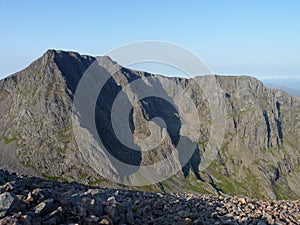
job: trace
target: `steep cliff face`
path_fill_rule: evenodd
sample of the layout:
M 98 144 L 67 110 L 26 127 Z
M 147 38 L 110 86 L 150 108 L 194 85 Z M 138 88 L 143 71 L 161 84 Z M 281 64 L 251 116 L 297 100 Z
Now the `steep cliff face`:
M 227 112 L 227 125 L 225 138 L 218 159 L 213 166 L 207 172 L 213 174 L 216 181 L 222 189 L 228 192 L 248 194 L 258 197 L 284 198 L 289 197 L 291 198 L 299 196 L 299 189 L 297 184 L 300 178 L 299 169 L 299 137 L 300 127 L 299 120 L 300 110 L 299 99 L 279 90 L 269 89 L 263 86 L 261 82 L 253 78 L 247 77 L 218 77 L 221 86 L 225 93 L 225 97 Z
M 124 167 L 111 165 L 107 168 L 104 164 L 111 162 L 106 157 L 100 157 L 97 165 L 91 163 L 95 158 L 93 152 L 99 148 L 94 134 L 83 121 L 84 111 L 74 112 L 73 103 L 76 90 L 85 71 L 97 60 L 102 72 L 94 77 L 94 85 L 98 84 L 101 76 L 112 76 L 103 87 L 96 100 L 95 109 L 95 124 L 102 143 L 116 159 L 134 165 L 148 165 L 161 160 L 174 151 L 180 136 L 189 136 L 188 140 L 196 145 L 195 151 L 192 157 L 179 173 L 159 185 L 167 191 L 176 190 L 185 190 L 210 193 L 221 192 L 267 198 L 295 198 L 300 196 L 300 151 L 299 147 L 300 129 L 300 99 L 279 90 L 265 88 L 261 82 L 251 77 L 237 77 L 205 76 L 192 79 L 170 78 L 127 69 L 120 66 L 107 57 L 98 57 L 83 56 L 76 53 L 50 50 L 27 68 L 5 79 L 0 82 L 0 163 L 0 167 L 20 172 L 42 176 L 52 179 L 74 180 L 85 183 L 115 186 L 116 184 L 107 180 L 97 173 L 102 170 L 108 175 L 112 175 L 116 172 L 124 171 Z M 121 90 L 129 97 L 121 102 L 132 101 L 139 98 L 136 89 L 159 93 L 171 102 L 178 104 L 187 112 L 192 111 L 194 106 L 200 120 L 196 122 L 193 114 L 186 113 L 184 118 L 179 118 L 177 110 L 161 98 L 145 98 L 137 101 L 130 113 L 130 128 L 133 132 L 132 143 L 140 149 L 153 148 L 153 151 L 133 151 L 122 143 L 115 134 L 111 115 L 113 104 Z M 221 99 L 220 110 L 226 114 L 224 123 L 220 123 L 224 129 L 224 137 L 216 158 L 205 171 L 199 170 L 199 166 L 212 134 L 214 120 L 219 116 L 212 113 L 212 105 Z M 169 161 L 158 170 L 167 175 L 175 166 L 173 162 Z M 217 84 L 220 88 L 217 92 L 204 85 Z M 76 124 L 76 132 L 82 134 L 78 141 L 74 132 L 74 120 Z M 159 146 L 151 146 L 158 140 L 162 140 Z M 186 100 L 182 93 L 190 97 L 190 101 Z M 86 105 L 92 104 L 92 100 L 87 99 Z M 155 190 L 155 186 L 149 186 L 148 189 Z M 140 81 L 136 86 L 128 85 Z M 86 154 L 81 151 L 82 146 L 85 150 Z

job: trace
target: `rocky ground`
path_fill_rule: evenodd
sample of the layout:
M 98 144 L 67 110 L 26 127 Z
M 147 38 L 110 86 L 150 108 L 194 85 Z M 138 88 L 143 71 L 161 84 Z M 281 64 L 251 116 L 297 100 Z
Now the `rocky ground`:
M 244 197 L 228 197 L 220 196 L 198 195 L 183 193 L 155 193 L 124 190 L 105 189 L 97 187 L 92 187 L 74 183 L 50 181 L 44 179 L 33 177 L 29 177 L 13 174 L 0 170 L 0 225 L 9 224 L 15 224 L 34 225 L 43 224 L 47 225 L 62 224 L 85 224 L 89 225 L 98 224 L 178 224 L 182 225 L 189 224 L 255 224 L 259 225 L 270 224 L 300 224 L 300 201 L 270 201 L 256 200 Z

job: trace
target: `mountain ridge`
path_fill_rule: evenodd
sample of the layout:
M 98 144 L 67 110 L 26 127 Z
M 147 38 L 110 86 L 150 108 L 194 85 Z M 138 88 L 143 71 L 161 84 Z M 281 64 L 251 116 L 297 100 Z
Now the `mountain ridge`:
M 197 142 L 199 155 L 203 156 L 209 137 L 211 117 L 205 95 L 192 79 L 180 78 L 170 78 L 132 70 L 122 67 L 108 57 L 100 57 L 82 56 L 78 53 L 53 50 L 48 50 L 44 55 L 35 61 L 27 68 L 0 81 L 0 118 L 1 125 L 0 136 L 2 140 L 0 146 L 0 154 L 4 160 L 0 161 L 0 167 L 21 172 L 53 179 L 75 180 L 80 182 L 107 186 L 118 187 L 118 185 L 105 179 L 94 170 L 86 161 L 78 149 L 72 129 L 72 113 L 73 97 L 80 79 L 88 67 L 94 62 L 98 60 L 108 73 L 116 67 L 120 69 L 113 75 L 114 80 L 106 91 L 103 97 L 98 99 L 101 104 L 106 99 L 114 100 L 112 92 L 116 92 L 136 79 L 148 77 L 150 81 L 160 85 L 165 92 L 173 98 L 178 92 L 174 83 L 183 89 L 192 96 L 201 119 L 200 138 Z M 200 172 L 194 169 L 198 166 L 194 159 L 188 162 L 182 171 L 161 184 L 168 191 L 175 190 L 185 190 L 197 192 L 244 194 L 254 197 L 269 198 L 297 198 L 300 194 L 297 186 L 300 182 L 299 177 L 299 148 L 300 124 L 299 111 L 300 99 L 279 90 L 268 89 L 254 77 L 222 76 L 215 75 L 194 78 L 198 82 L 204 82 L 210 79 L 220 84 L 226 106 L 226 131 L 224 141 L 216 159 L 206 171 Z M 149 120 L 148 116 L 156 110 L 152 105 L 146 107 L 146 102 L 143 102 L 134 109 L 133 123 L 137 137 L 147 135 L 148 130 L 145 126 Z M 140 163 L 151 163 L 173 149 L 172 136 L 167 135 L 161 147 L 156 148 L 155 155 L 140 155 Z M 106 105 L 99 104 L 98 113 L 106 118 L 109 111 Z M 106 135 L 107 145 L 114 147 L 112 136 Z M 101 123 L 108 127 L 108 120 L 95 120 L 102 130 Z M 88 140 L 94 139 L 92 135 L 87 131 Z M 158 188 L 150 186 L 152 191 Z M 91 143 L 84 144 L 90 147 Z

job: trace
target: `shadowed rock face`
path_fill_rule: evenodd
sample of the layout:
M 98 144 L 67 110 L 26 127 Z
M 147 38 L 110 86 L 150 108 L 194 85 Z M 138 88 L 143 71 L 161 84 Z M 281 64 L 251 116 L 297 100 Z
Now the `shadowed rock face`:
M 53 179 L 74 180 L 85 183 L 107 186 L 119 186 L 105 179 L 95 171 L 93 167 L 77 146 L 84 146 L 87 152 L 92 152 L 97 142 L 94 134 L 82 121 L 83 112 L 72 113 L 72 109 L 75 91 L 82 76 L 89 66 L 97 59 L 103 73 L 97 76 L 112 75 L 99 94 L 95 108 L 95 124 L 102 143 L 116 158 L 131 165 L 148 165 L 161 160 L 174 151 L 180 136 L 188 143 L 195 143 L 195 150 L 191 159 L 183 164 L 184 151 L 177 152 L 183 169 L 173 177 L 161 183 L 159 188 L 169 191 L 187 191 L 211 193 L 222 192 L 246 195 L 263 198 L 296 198 L 300 196 L 300 151 L 299 147 L 300 133 L 300 99 L 279 90 L 266 88 L 262 83 L 254 78 L 244 76 L 236 77 L 208 76 L 198 77 L 194 79 L 170 78 L 127 69 L 120 66 L 107 57 L 98 57 L 82 56 L 77 53 L 50 50 L 25 69 L 0 81 L 0 168 Z M 125 89 L 127 85 L 138 80 L 140 81 L 138 87 L 142 90 L 154 89 L 172 102 L 176 102 L 188 111 L 195 105 L 200 120 L 196 130 L 184 131 L 186 123 L 193 123 L 194 117 L 179 118 L 177 108 L 159 98 L 144 98 L 134 105 L 129 115 L 129 125 L 133 134 L 132 141 L 139 150 L 152 145 L 151 141 L 146 141 L 147 137 L 155 138 L 150 140 L 160 140 L 160 145 L 154 147 L 152 151 L 134 151 L 120 142 L 112 127 L 111 116 L 112 104 L 121 91 L 128 97 L 127 101 L 137 98 L 134 88 Z M 213 163 L 204 171 L 198 171 L 202 156 L 207 148 L 214 116 L 211 112 L 207 98 L 208 93 L 199 87 L 198 83 L 206 83 L 209 78 L 221 86 L 222 100 L 226 103 L 221 108 L 226 114 L 226 120 L 224 140 Z M 125 178 L 136 171 L 126 171 L 123 167 L 112 167 L 106 171 L 110 176 L 117 172 Z M 82 133 L 82 140 L 75 141 L 72 124 L 74 116 Z M 191 97 L 192 103 L 179 98 L 180 90 Z M 175 166 L 171 162 L 161 169 L 166 174 Z M 158 132 L 158 136 L 151 137 L 151 128 Z M 157 187 L 153 185 L 145 188 L 155 191 Z M 100 163 L 96 170 L 106 169 Z M 163 123 L 155 118 L 160 118 Z

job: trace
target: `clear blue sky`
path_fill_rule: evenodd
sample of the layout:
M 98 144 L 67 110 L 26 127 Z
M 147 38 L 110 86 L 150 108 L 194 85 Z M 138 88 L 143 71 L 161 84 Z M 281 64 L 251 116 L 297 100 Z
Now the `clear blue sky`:
M 202 58 L 216 74 L 246 74 L 262 78 L 278 76 L 300 76 L 300 0 L 247 0 L 163 1 L 116 1 L 100 0 L 96 1 L 58 0 L 44 1 L 34 0 L 0 0 L 0 25 L 1 29 L 0 42 L 0 77 L 6 76 L 23 68 L 50 48 L 77 51 L 85 54 L 100 55 L 117 46 L 131 42 L 146 40 L 160 40 L 175 43 L 185 47 L 194 52 Z

